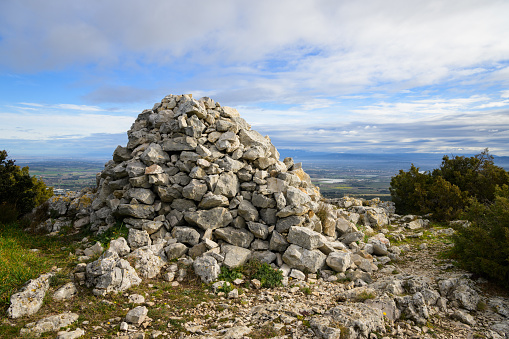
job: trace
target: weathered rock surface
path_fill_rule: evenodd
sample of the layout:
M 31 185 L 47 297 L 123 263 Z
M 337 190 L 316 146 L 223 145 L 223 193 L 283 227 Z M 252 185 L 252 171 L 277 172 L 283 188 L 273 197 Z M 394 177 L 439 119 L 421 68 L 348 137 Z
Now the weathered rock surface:
M 97 260 L 86 265 L 86 282 L 88 287 L 93 287 L 93 293 L 96 295 L 103 295 L 110 292 L 119 292 L 124 291 L 133 286 L 142 283 L 134 268 L 132 268 L 128 261 L 120 258 L 116 252 L 108 250 Z
M 78 314 L 72 313 L 62 313 L 62 314 L 50 316 L 33 323 L 28 323 L 20 332 L 21 336 L 27 336 L 40 337 L 42 333 L 53 331 L 55 331 L 63 327 L 70 325 L 78 320 Z
M 53 274 L 49 273 L 48 274 L 44 274 L 35 279 L 29 280 L 25 286 L 18 292 L 12 295 L 10 299 L 11 304 L 7 311 L 8 316 L 13 319 L 34 314 L 41 308 L 45 294 L 49 288 L 49 280 Z

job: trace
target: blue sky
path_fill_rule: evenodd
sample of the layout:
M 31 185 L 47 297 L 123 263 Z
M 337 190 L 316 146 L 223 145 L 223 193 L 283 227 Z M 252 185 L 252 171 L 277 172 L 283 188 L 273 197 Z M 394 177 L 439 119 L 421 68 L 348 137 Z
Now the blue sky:
M 126 132 L 138 114 L 168 94 L 192 93 L 194 97 L 209 96 L 223 105 L 235 107 L 254 129 L 270 136 L 277 148 L 329 152 L 380 153 L 407 152 L 434 152 L 444 154 L 478 153 L 487 146 L 496 155 L 509 155 L 509 2 L 505 0 L 416 1 L 412 0 L 358 1 L 324 0 L 304 1 L 233 1 L 110 0 L 106 1 L 2 0 L 0 4 L 0 149 L 8 149 L 10 156 L 69 156 L 82 157 L 111 155 L 117 145 L 126 143 Z

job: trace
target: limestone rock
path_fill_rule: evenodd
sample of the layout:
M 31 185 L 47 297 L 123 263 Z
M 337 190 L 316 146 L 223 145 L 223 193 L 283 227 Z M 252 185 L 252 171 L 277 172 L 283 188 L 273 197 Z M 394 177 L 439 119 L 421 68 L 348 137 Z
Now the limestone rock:
M 70 282 L 57 289 L 53 295 L 53 300 L 58 301 L 66 300 L 71 298 L 77 293 L 77 289 L 73 282 Z
M 111 241 L 110 242 L 109 249 L 112 251 L 116 252 L 119 256 L 123 256 L 129 253 L 130 252 L 130 248 L 127 243 L 127 241 L 122 237 L 120 237 Z
M 144 246 L 148 246 L 151 245 L 151 239 L 147 231 L 130 228 L 127 241 L 131 249 L 136 249 Z
M 190 227 L 175 226 L 172 231 L 172 235 L 178 242 L 182 243 L 186 243 L 192 246 L 198 244 L 200 239 L 200 234 L 194 229 Z
M 309 250 L 312 250 L 320 247 L 324 244 L 322 235 L 319 233 L 304 227 L 291 226 L 287 238 L 287 242 L 298 245 Z
M 224 240 L 233 245 L 245 248 L 248 248 L 252 241 L 253 241 L 254 237 L 253 233 L 252 233 L 245 229 L 237 229 L 233 227 L 227 227 L 223 228 L 216 229 L 214 233 L 216 237 Z
M 86 282 L 88 287 L 94 287 L 93 293 L 96 295 L 103 295 L 110 292 L 120 292 L 126 290 L 132 286 L 137 285 L 142 282 L 128 261 L 119 258 L 117 253 L 109 250 L 108 250 L 97 260 L 86 265 Z
M 12 295 L 10 299 L 11 304 L 7 311 L 8 316 L 14 319 L 29 315 L 33 315 L 41 308 L 45 294 L 49 288 L 49 280 L 53 274 L 50 273 L 39 276 L 38 278 L 29 280 L 23 288 L 18 292 Z
M 369 338 L 370 333 L 376 332 L 384 334 L 385 330 L 382 311 L 378 309 L 370 307 L 362 303 L 353 303 L 355 304 L 343 305 L 339 305 L 329 310 L 324 315 L 336 324 L 341 324 L 344 328 L 348 329 L 347 333 L 341 333 L 341 337 L 350 339 L 359 338 Z
M 77 330 L 69 331 L 59 331 L 57 334 L 57 335 L 56 339 L 73 339 L 78 338 L 84 335 L 85 335 L 85 331 L 83 329 L 79 328 L 75 329 Z
M 156 277 L 160 273 L 161 267 L 165 264 L 163 260 L 158 256 L 153 253 L 153 251 L 147 248 L 139 248 L 129 254 L 127 258 L 132 262 L 134 262 L 134 267 L 136 270 L 142 277 L 151 279 Z
M 207 255 L 197 258 L 193 263 L 193 267 L 195 274 L 199 276 L 205 283 L 210 283 L 216 280 L 220 272 L 220 268 L 215 258 Z
M 61 314 L 55 315 L 44 318 L 34 323 L 28 323 L 20 332 L 21 336 L 29 336 L 40 337 L 41 334 L 45 332 L 55 331 L 59 329 L 70 325 L 78 320 L 78 314 L 72 313 L 63 313 Z
M 222 207 L 217 207 L 209 210 L 204 210 L 185 212 L 184 215 L 185 220 L 192 225 L 197 226 L 204 230 L 210 229 L 214 229 L 227 226 L 233 219 L 231 214 L 226 208 Z
M 291 267 L 304 271 L 315 273 L 325 264 L 326 257 L 323 253 L 318 250 L 308 250 L 292 243 L 286 250 L 283 255 L 283 261 Z
M 148 309 L 144 306 L 138 306 L 126 313 L 126 320 L 127 322 L 137 326 L 142 324 L 145 319 L 148 313 Z
M 245 248 L 229 245 L 223 245 L 222 250 L 225 254 L 223 264 L 229 268 L 234 268 L 242 265 L 246 263 L 250 259 L 251 255 L 251 251 Z
M 328 256 L 326 260 L 327 265 L 335 271 L 338 272 L 345 272 L 351 265 L 351 257 L 350 253 L 344 252 L 331 252 Z

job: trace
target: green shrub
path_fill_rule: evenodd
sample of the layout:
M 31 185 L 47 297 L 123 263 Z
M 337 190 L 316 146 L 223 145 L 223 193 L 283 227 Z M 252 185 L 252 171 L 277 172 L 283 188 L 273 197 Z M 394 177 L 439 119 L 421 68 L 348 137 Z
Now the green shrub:
M 254 279 L 258 279 L 261 283 L 261 287 L 271 288 L 283 285 L 282 284 L 283 275 L 281 270 L 272 268 L 269 264 L 265 263 L 261 263 L 253 277 Z
M 269 264 L 261 262 L 257 260 L 251 260 L 245 265 L 231 269 L 224 266 L 221 267 L 221 271 L 218 277 L 218 280 L 232 282 L 236 279 L 244 278 L 248 280 L 255 279 L 259 280 L 261 284 L 261 287 L 270 288 L 276 287 L 282 285 L 283 276 L 282 271 L 272 268 Z
M 473 157 L 456 156 L 452 158 L 444 155 L 441 167 L 430 172 L 422 172 L 412 164 L 408 172 L 400 170 L 398 175 L 394 176 L 391 180 L 390 192 L 398 214 L 418 214 L 422 215 L 432 213 L 433 219 L 442 221 L 456 219 L 475 200 L 486 203 L 494 200 L 496 187 L 509 183 L 509 173 L 502 168 L 494 165 L 493 158 L 486 148 L 483 152 Z
M 467 227 L 459 227 L 453 239 L 455 245 L 452 251 L 454 257 L 458 260 L 458 264 L 462 267 L 496 281 L 509 288 L 509 186 L 505 185 L 500 188 L 496 188 L 493 203 L 483 204 L 474 199 L 466 210 L 465 217 L 473 223 Z
M 238 267 L 237 268 L 233 268 L 231 269 L 225 266 L 221 266 L 220 273 L 218 276 L 218 280 L 226 281 L 229 282 L 233 282 L 234 280 L 243 278 L 242 269 Z
M 4 222 L 12 221 L 13 218 L 18 218 L 30 212 L 35 207 L 41 204 L 53 195 L 53 189 L 47 187 L 42 180 L 35 177 L 30 176 L 28 167 L 21 168 L 15 164 L 15 160 L 11 159 L 7 160 L 7 152 L 4 150 L 0 152 L 0 201 L 1 211 L 11 211 L 7 214 L 0 213 L 0 219 L 4 215 L 6 220 L 0 220 Z

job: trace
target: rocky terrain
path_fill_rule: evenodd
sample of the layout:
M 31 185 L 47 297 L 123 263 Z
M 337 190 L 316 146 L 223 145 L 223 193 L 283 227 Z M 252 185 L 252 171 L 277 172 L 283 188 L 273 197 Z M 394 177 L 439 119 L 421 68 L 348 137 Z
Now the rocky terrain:
M 126 236 L 113 239 L 106 247 L 85 237 L 70 254 L 77 262 L 65 285 L 50 287 L 51 278 L 59 273 L 58 269 L 29 282 L 20 292 L 13 295 L 7 313 L 12 322 L 30 319 L 19 332 L 21 336 L 35 337 L 45 333 L 61 338 L 158 338 L 267 338 L 509 338 L 509 298 L 491 295 L 484 285 L 439 256 L 447 247 L 454 228 L 433 227 L 425 218 L 396 215 L 393 204 L 374 199 L 369 201 L 347 198 L 325 201 L 301 166 L 290 158 L 281 159 L 270 139 L 253 130 L 235 109 L 221 106 L 210 98 L 194 99 L 189 95 L 177 96 L 170 95 L 138 116 L 128 133 L 129 143 L 115 150 L 113 158 L 97 176 L 97 187 L 50 199 L 48 208 L 49 219 L 38 226 L 53 236 L 67 230 L 78 230 L 88 227 L 97 234 L 104 234 L 121 223 L 129 230 Z M 254 260 L 282 271 L 282 287 L 263 288 L 264 281 L 239 276 L 231 282 L 221 281 L 225 272 L 232 272 Z M 107 320 L 94 318 L 88 310 L 93 307 L 109 315 Z

